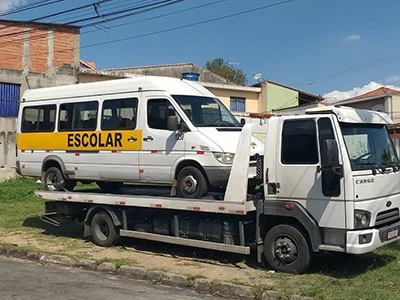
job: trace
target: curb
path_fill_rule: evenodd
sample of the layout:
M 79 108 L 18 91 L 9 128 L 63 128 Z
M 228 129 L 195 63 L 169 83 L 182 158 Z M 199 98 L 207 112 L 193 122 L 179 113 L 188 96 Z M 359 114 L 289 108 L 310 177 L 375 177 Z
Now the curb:
M 0 255 L 5 256 L 36 261 L 41 264 L 53 264 L 87 270 L 122 276 L 134 279 L 145 280 L 152 283 L 185 288 L 193 288 L 197 293 L 207 294 L 232 299 L 278 300 L 283 299 L 280 292 L 267 290 L 262 293 L 262 295 L 254 296 L 254 287 L 224 282 L 216 281 L 205 278 L 194 278 L 190 276 L 155 270 L 147 270 L 142 267 L 124 265 L 117 267 L 114 263 L 104 262 L 98 265 L 95 260 L 76 260 L 64 255 L 31 253 L 25 250 L 21 250 L 13 247 L 0 246 Z M 289 298 L 291 300 L 310 300 L 313 298 L 294 295 Z

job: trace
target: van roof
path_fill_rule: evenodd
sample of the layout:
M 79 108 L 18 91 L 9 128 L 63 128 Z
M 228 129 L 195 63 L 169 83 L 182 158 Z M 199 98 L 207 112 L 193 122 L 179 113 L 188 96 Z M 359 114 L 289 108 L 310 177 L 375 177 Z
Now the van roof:
M 168 77 L 154 76 L 141 76 L 139 77 L 111 80 L 87 83 L 35 89 L 25 91 L 22 98 L 23 101 L 32 101 L 79 97 L 80 96 L 85 96 L 111 94 L 144 91 L 163 91 L 173 95 L 185 95 L 202 96 L 215 97 L 211 92 L 196 82 L 187 80 Z

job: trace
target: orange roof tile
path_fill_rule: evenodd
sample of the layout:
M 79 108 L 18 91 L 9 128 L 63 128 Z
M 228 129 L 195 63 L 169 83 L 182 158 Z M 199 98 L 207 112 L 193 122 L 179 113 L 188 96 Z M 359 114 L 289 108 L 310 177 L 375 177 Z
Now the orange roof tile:
M 352 100 L 368 98 L 382 96 L 390 94 L 394 94 L 396 95 L 400 94 L 400 91 L 385 87 L 381 87 L 381 88 L 376 89 L 367 93 L 354 97 L 345 100 Z

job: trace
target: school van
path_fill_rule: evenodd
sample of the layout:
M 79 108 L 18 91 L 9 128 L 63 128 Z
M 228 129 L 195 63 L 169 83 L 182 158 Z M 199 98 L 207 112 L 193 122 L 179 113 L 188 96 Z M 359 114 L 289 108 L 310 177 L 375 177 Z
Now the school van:
M 30 90 L 25 91 L 21 101 L 17 126 L 17 173 L 26 176 L 41 177 L 42 185 L 45 190 L 72 190 L 77 182 L 96 182 L 103 190 L 115 190 L 123 183 L 165 184 L 175 186 L 180 197 L 200 198 L 210 191 L 226 187 L 242 126 L 220 100 L 196 82 L 171 78 L 152 76 L 141 77 Z M 263 142 L 254 138 L 251 143 L 253 151 L 252 157 L 263 151 Z M 255 173 L 249 175 L 251 181 L 256 181 Z

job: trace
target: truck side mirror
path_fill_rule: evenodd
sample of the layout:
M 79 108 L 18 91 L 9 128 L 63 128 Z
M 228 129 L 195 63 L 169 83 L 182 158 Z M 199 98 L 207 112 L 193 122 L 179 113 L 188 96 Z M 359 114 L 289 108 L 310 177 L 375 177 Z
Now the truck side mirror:
M 339 165 L 339 161 L 338 148 L 337 143 L 335 139 L 325 139 L 322 141 L 321 150 L 321 167 L 324 168 L 330 168 L 335 167 Z
M 322 141 L 321 148 L 321 165 L 322 171 L 330 169 L 331 170 L 337 175 L 341 177 L 343 177 L 343 168 L 339 163 L 338 145 L 335 139 L 325 139 Z
M 240 125 L 241 123 L 242 127 L 246 124 L 246 120 L 243 118 L 240 119 Z

